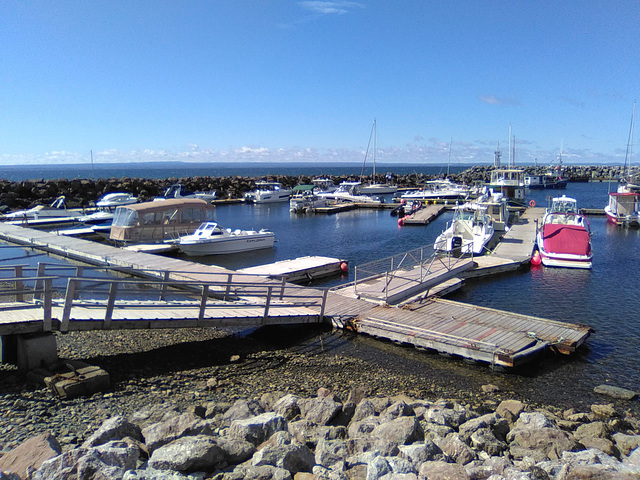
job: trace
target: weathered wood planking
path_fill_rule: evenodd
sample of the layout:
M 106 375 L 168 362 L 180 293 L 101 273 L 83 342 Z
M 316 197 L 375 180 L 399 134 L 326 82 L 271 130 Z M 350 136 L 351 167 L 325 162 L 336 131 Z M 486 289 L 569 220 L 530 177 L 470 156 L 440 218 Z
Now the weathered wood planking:
M 405 216 L 402 220 L 404 225 L 427 225 L 441 214 L 445 209 L 445 205 L 428 205 L 409 215 Z

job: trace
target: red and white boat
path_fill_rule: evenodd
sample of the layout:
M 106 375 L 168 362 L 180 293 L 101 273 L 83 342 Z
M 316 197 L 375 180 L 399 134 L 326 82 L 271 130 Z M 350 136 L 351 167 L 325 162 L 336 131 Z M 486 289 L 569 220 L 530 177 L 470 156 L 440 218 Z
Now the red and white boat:
M 623 187 L 618 189 L 618 192 L 613 192 L 609 193 L 609 204 L 604 209 L 609 221 L 616 225 L 636 228 L 640 228 L 640 193 L 634 192 Z
M 576 199 L 564 196 L 552 199 L 552 206 L 546 212 L 541 225 L 537 233 L 537 244 L 541 259 L 543 265 L 554 267 L 579 268 L 588 269 L 592 268 L 592 255 L 590 227 L 587 218 L 579 214 Z

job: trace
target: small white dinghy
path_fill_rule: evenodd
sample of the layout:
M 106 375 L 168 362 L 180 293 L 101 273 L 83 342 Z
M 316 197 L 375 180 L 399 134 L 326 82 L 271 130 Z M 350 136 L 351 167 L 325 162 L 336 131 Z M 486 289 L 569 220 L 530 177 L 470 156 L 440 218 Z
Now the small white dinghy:
M 225 254 L 235 253 L 273 247 L 275 239 L 274 233 L 264 229 L 258 231 L 223 228 L 214 222 L 206 222 L 201 224 L 195 232 L 189 235 L 180 237 L 177 243 L 178 248 L 187 255 L 192 256 L 199 256 Z

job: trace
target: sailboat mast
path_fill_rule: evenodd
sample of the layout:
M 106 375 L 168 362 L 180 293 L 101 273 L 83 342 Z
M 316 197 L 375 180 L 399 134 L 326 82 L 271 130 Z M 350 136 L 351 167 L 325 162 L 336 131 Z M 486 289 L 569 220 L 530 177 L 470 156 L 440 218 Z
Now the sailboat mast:
M 629 175 L 630 171 L 631 156 L 632 154 L 633 136 L 634 124 L 636 103 L 634 100 L 629 134 L 626 154 L 625 157 L 625 161 L 624 170 L 623 174 Z
M 449 178 L 450 170 L 451 151 L 452 147 L 452 139 L 451 137 L 450 142 L 449 152 L 447 170 L 447 174 L 446 178 Z
M 372 183 L 375 184 L 376 182 L 376 138 L 377 134 L 376 129 L 376 120 L 374 117 L 373 128 L 373 172 Z

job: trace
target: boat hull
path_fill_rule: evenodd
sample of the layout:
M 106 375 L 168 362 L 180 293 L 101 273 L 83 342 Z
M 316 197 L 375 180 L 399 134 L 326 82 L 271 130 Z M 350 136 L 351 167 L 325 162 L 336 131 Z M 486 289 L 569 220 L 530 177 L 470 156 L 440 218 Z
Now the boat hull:
M 237 253 L 261 249 L 272 248 L 275 240 L 275 235 L 257 233 L 239 236 L 220 238 L 222 239 L 209 240 L 205 239 L 197 241 L 181 241 L 178 245 L 179 249 L 188 256 L 201 256 L 225 254 Z

